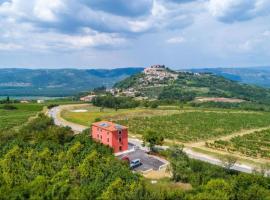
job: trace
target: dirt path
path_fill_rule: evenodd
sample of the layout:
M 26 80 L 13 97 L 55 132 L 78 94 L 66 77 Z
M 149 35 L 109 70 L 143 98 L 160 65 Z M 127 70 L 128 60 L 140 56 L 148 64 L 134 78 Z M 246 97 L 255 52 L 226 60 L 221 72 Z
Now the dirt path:
M 227 141 L 235 137 L 239 136 L 243 136 L 249 134 L 256 133 L 254 132 L 270 129 L 270 126 L 266 127 L 247 130 L 243 130 L 232 134 L 231 135 L 223 136 L 213 139 L 198 142 L 192 143 L 185 143 L 184 145 L 187 150 L 194 151 L 204 152 L 204 154 L 215 155 L 215 157 L 218 157 L 228 155 L 232 155 L 238 158 L 238 160 L 243 162 L 246 163 L 253 163 L 252 166 L 258 167 L 258 165 L 262 165 L 270 162 L 268 159 L 261 158 L 257 158 L 249 157 L 240 153 L 241 152 L 233 152 L 233 153 L 225 151 L 226 150 L 221 150 L 207 147 L 205 144 L 206 142 L 211 143 L 212 143 L 217 140 L 220 140 Z
M 235 170 L 250 173 L 253 171 L 253 168 L 257 168 L 264 164 L 269 163 L 270 163 L 270 160 L 262 158 L 257 158 L 249 157 L 240 153 L 236 152 L 231 153 L 224 150 L 221 150 L 207 147 L 205 144 L 206 142 L 211 143 L 217 140 L 222 140 L 227 141 L 235 137 L 239 136 L 243 136 L 249 134 L 256 133 L 254 132 L 270 129 L 270 125 L 266 127 L 258 128 L 246 130 L 242 130 L 229 135 L 218 137 L 214 139 L 205 140 L 197 142 L 193 142 L 185 143 L 177 141 L 166 139 L 165 142 L 169 144 L 183 145 L 184 147 L 184 151 L 191 157 L 197 159 L 214 164 L 219 165 L 221 164 L 220 157 L 228 155 L 232 155 L 238 158 L 238 165 L 235 166 Z
M 220 140 L 227 141 L 235 137 L 239 136 L 243 136 L 249 134 L 255 133 L 256 132 L 265 130 L 270 129 L 270 126 L 268 126 L 266 127 L 258 128 L 246 130 L 242 130 L 231 134 L 229 135 L 218 137 L 214 139 L 212 139 L 196 142 L 185 143 L 184 142 L 185 146 L 194 147 L 200 147 L 205 146 L 205 144 L 206 142 L 211 143 L 215 141 Z

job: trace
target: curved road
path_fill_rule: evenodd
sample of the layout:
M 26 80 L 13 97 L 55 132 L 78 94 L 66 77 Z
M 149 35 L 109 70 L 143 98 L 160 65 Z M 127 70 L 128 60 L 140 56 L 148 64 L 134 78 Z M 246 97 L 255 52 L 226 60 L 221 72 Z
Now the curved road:
M 67 121 L 61 117 L 61 112 L 63 109 L 67 109 L 74 108 L 81 106 L 82 105 L 64 105 L 62 106 L 54 107 L 47 112 L 47 115 L 53 118 L 56 125 L 61 126 L 67 126 L 71 128 L 77 134 L 81 133 L 84 130 L 88 128 L 88 127 L 74 123 Z M 200 153 L 193 151 L 189 148 L 184 148 L 184 152 L 191 158 L 199 160 L 210 163 L 216 165 L 222 166 L 222 161 L 216 158 L 206 154 Z M 246 165 L 236 163 L 232 168 L 233 169 L 237 171 L 248 173 L 252 173 L 254 169 L 253 167 Z M 129 142 L 134 144 L 139 147 L 142 148 L 142 141 L 138 139 L 130 138 L 129 137 Z M 160 148 L 166 149 L 169 146 L 161 146 Z

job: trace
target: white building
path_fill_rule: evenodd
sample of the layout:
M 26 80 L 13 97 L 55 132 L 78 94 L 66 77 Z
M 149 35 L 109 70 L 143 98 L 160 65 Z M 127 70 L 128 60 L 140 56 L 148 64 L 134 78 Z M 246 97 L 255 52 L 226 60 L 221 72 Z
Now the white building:
M 88 96 L 82 97 L 81 96 L 80 100 L 86 102 L 91 102 L 93 99 L 94 97 L 95 99 L 96 95 L 86 95 Z

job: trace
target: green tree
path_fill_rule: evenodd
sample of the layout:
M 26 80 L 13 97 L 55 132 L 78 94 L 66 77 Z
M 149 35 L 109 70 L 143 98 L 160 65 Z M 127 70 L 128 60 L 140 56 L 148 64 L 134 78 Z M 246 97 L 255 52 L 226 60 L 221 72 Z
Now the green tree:
M 226 155 L 222 157 L 221 156 L 222 165 L 228 170 L 229 170 L 235 165 L 237 161 L 237 157 L 230 155 Z
M 10 102 L 10 98 L 11 97 L 7 96 L 6 101 L 7 104 L 11 103 Z
M 146 130 L 146 134 L 143 136 L 143 140 L 145 144 L 148 144 L 151 151 L 154 151 L 154 147 L 157 145 L 162 145 L 164 141 L 163 135 L 162 137 L 160 134 L 159 134 L 153 131 L 149 130 L 147 132 Z

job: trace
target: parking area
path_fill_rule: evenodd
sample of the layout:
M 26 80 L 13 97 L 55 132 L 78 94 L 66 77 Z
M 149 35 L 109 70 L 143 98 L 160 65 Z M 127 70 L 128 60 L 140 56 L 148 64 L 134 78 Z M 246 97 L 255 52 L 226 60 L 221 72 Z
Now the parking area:
M 149 171 L 153 170 L 157 171 L 161 169 L 160 168 L 168 164 L 168 162 L 164 160 L 154 156 L 148 155 L 145 151 L 140 149 L 136 149 L 135 151 L 120 155 L 119 158 L 120 159 L 121 159 L 126 156 L 131 160 L 140 159 L 142 164 L 142 165 L 134 169 L 136 171 L 146 172 Z

